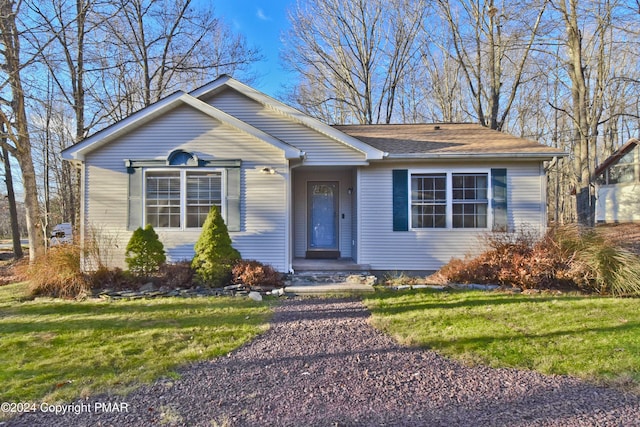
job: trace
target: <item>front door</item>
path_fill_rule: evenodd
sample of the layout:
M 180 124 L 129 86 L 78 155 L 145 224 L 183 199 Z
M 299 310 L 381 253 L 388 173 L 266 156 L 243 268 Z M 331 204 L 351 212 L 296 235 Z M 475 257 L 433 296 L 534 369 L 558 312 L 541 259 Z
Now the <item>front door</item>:
M 308 208 L 308 249 L 306 254 L 307 258 L 338 258 L 340 254 L 339 252 L 338 219 L 338 190 L 339 186 L 337 181 L 318 181 L 314 182 L 308 182 L 307 192 L 308 196 L 307 204 Z

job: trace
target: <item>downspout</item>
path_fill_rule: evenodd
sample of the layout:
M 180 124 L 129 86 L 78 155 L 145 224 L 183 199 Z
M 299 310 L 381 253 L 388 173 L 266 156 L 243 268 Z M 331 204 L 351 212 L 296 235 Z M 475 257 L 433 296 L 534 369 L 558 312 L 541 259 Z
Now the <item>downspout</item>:
M 288 176 L 286 188 L 287 193 L 286 212 L 287 210 L 286 221 L 286 260 L 285 264 L 287 267 L 288 273 L 292 274 L 294 273 L 293 266 L 293 247 L 294 243 L 291 237 L 294 233 L 293 226 L 293 200 L 294 196 L 293 185 L 293 170 L 303 165 L 306 158 L 306 152 L 301 152 L 299 157 L 300 163 L 292 165 L 290 160 L 288 160 Z
M 87 245 L 86 240 L 86 196 L 86 163 L 83 161 L 75 166 L 80 169 L 80 192 L 79 190 L 80 198 L 80 211 L 78 228 L 79 228 L 79 240 L 81 247 L 81 256 L 80 260 L 81 270 L 85 272 L 97 269 L 97 266 L 89 265 L 86 256 L 86 249 Z
M 547 171 L 545 167 L 543 162 L 539 162 L 539 166 L 541 186 L 541 192 L 540 199 L 542 203 L 542 213 L 540 234 L 539 238 L 541 238 L 546 234 L 548 227 L 548 221 L 547 198 Z M 558 158 L 553 158 L 556 160 Z

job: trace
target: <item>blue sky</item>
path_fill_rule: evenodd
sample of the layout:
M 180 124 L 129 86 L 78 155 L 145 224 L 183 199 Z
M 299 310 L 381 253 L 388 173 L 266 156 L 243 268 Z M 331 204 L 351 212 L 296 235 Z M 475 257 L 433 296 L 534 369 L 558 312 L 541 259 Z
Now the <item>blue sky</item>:
M 280 62 L 279 56 L 282 45 L 281 40 L 281 33 L 288 28 L 287 9 L 295 4 L 295 0 L 221 0 L 214 3 L 214 10 L 216 15 L 223 18 L 225 22 L 231 26 L 235 32 L 245 36 L 249 45 L 259 47 L 265 59 L 254 66 L 259 75 L 258 80 L 251 85 L 269 95 L 277 98 L 283 84 L 289 77 Z

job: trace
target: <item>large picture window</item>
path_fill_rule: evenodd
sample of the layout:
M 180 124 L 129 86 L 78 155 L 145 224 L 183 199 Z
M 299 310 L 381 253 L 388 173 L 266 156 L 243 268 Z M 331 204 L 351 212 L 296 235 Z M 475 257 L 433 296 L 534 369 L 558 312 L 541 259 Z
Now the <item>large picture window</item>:
M 411 173 L 411 227 L 415 229 L 432 228 L 467 228 L 484 229 L 488 228 L 489 192 L 489 173 L 459 173 L 443 172 L 441 173 Z
M 146 174 L 145 207 L 145 222 L 156 228 L 201 228 L 212 205 L 222 208 L 222 173 L 218 171 L 196 171 L 182 170 L 176 171 L 148 170 Z

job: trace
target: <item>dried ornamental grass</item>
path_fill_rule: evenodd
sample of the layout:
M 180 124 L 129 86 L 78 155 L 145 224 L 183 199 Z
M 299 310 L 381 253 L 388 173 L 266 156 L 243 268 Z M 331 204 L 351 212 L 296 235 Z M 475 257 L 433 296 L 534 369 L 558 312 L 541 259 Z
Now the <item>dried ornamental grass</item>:
M 89 293 L 91 286 L 80 268 L 80 248 L 76 245 L 69 244 L 51 248 L 47 253 L 37 258 L 35 262 L 28 267 L 26 274 L 30 282 L 29 291 L 32 296 L 48 296 L 62 298 L 80 298 L 84 297 Z
M 567 226 L 550 230 L 542 239 L 536 240 L 530 234 L 500 235 L 491 234 L 487 238 L 487 244 L 491 249 L 472 259 L 452 260 L 440 270 L 440 274 L 452 282 L 465 283 L 492 283 L 507 286 L 516 286 L 525 289 L 562 289 L 571 288 L 588 292 L 621 296 L 640 296 L 640 257 L 600 235 L 596 231 L 575 226 Z

